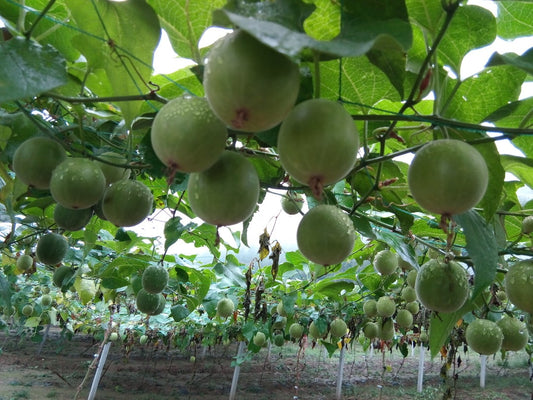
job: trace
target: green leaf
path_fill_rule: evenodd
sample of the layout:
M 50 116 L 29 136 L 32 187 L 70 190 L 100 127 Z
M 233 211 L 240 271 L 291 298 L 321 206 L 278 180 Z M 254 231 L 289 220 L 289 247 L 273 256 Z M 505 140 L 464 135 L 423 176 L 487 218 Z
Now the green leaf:
M 341 5 L 339 2 L 333 2 L 329 0 L 310 0 L 309 2 L 315 5 L 317 7 L 310 16 L 304 20 L 303 26 L 306 33 L 314 39 L 325 41 L 333 39 L 340 33 L 341 27 L 341 14 L 342 16 Z
M 35 96 L 67 83 L 66 65 L 63 56 L 55 49 L 48 45 L 44 47 L 35 42 L 21 38 L 13 38 L 6 42 L 0 42 L 0 103 Z
M 91 6 L 76 0 L 65 0 L 78 27 L 89 34 L 80 34 L 74 38 L 75 45 L 88 61 L 89 70 L 103 68 L 110 82 L 114 96 L 134 95 L 148 92 L 151 88 L 145 83 L 150 80 L 152 65 L 153 54 L 159 42 L 161 32 L 158 18 L 153 9 L 143 0 L 120 2 L 111 2 L 103 0 L 94 0 Z M 133 120 L 139 113 L 142 102 L 138 101 L 120 102 L 120 108 L 128 129 Z
M 497 122 L 497 127 L 514 127 L 527 128 L 531 129 L 533 126 L 533 97 L 511 102 L 502 106 L 486 117 L 485 117 L 484 121 L 491 122 Z M 526 143 L 532 145 L 526 147 L 533 149 L 532 141 L 525 135 L 523 136 L 518 136 L 513 139 L 514 143 L 516 138 L 519 141 L 526 138 L 525 146 Z
M 443 111 L 443 116 L 473 123 L 479 123 L 496 110 L 510 102 L 517 100 L 520 94 L 522 84 L 526 76 L 525 73 L 511 66 L 504 65 L 486 68 L 478 74 L 468 78 L 462 82 L 450 101 L 447 108 Z
M 206 28 L 212 25 L 212 16 L 213 10 L 223 6 L 225 2 L 224 0 L 196 0 L 192 1 L 174 0 L 147 0 L 157 13 L 162 27 L 167 33 L 174 49 L 179 56 L 192 59 L 198 64 L 202 64 L 202 58 L 198 45 L 200 39 Z
M 459 215 L 455 216 L 454 219 L 462 228 L 466 239 L 466 249 L 470 258 L 472 259 L 474 266 L 474 285 L 471 298 L 474 298 L 493 282 L 498 266 L 498 248 L 493 230 L 476 211 L 471 210 Z
M 129 280 L 126 279 L 122 277 L 117 274 L 118 275 L 106 277 L 101 280 L 101 286 L 108 289 L 116 289 L 128 286 L 130 284 Z
M 191 311 L 184 306 L 179 304 L 172 307 L 171 306 L 170 314 L 172 318 L 173 318 L 175 322 L 178 322 L 186 318 L 191 312 Z
M 488 45 L 494 41 L 496 37 L 496 22 L 495 18 L 491 12 L 485 8 L 477 6 L 464 6 L 458 8 L 438 48 L 439 58 L 443 61 L 444 65 L 450 66 L 458 76 L 460 75 L 461 63 L 465 55 L 471 50 Z
M 497 2 L 498 8 L 498 35 L 504 39 L 513 39 L 519 36 L 528 36 L 533 35 L 533 3 L 526 1 L 502 1 Z
M 322 279 L 312 286 L 312 291 L 315 296 L 320 298 L 341 299 L 342 297 L 341 292 L 349 292 L 353 290 L 356 284 L 355 280 L 349 279 Z
M 396 41 L 389 37 L 386 36 L 377 40 L 374 46 L 367 54 L 368 59 L 385 73 L 391 83 L 398 92 L 402 99 L 404 95 L 404 85 L 406 62 L 405 50 Z
M 416 268 L 418 269 L 418 258 L 412 246 L 408 242 L 406 238 L 402 235 L 383 229 L 376 229 L 375 232 L 377 240 L 379 240 L 387 244 L 396 251 L 397 254 L 404 260 L 408 262 Z
M 440 2 L 433 0 L 406 0 L 406 4 L 410 18 L 418 25 L 428 32 L 434 37 L 437 33 L 444 20 L 445 12 Z
M 514 66 L 532 75 L 533 75 L 533 48 L 531 48 L 524 53 L 524 54 L 520 56 L 515 53 L 506 53 L 504 54 L 494 53 L 487 64 L 487 66 L 498 65 L 506 64 Z
M 34 316 L 36 317 L 31 317 L 26 320 L 24 326 L 29 328 L 33 328 L 38 327 L 41 321 L 41 317 L 39 316 Z
M 166 222 L 164 227 L 165 243 L 164 247 L 166 252 L 174 243 L 176 243 L 183 233 L 184 232 L 197 226 L 196 224 L 191 222 L 186 225 L 182 225 L 180 217 L 173 217 Z
M 528 186 L 533 189 L 533 159 L 529 158 L 515 156 L 509 155 L 501 155 L 501 162 L 506 172 L 510 172 Z

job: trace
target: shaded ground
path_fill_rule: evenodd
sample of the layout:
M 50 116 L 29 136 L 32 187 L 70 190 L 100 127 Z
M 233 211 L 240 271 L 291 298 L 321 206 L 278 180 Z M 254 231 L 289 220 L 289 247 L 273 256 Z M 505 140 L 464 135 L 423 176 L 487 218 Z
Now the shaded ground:
M 504 363 L 499 357 L 489 359 L 487 366 L 486 388 L 479 388 L 479 359 L 475 355 L 461 353 L 462 363 L 457 370 L 458 378 L 455 382 L 450 378 L 445 383 L 440 376 L 442 361 L 426 359 L 423 393 L 417 393 L 418 349 L 414 357 L 410 355 L 403 361 L 399 351 L 365 354 L 358 347 L 347 351 L 344 372 L 343 400 L 408 399 L 441 399 L 445 390 L 450 387 L 456 399 L 477 399 L 520 400 L 533 398 L 526 353 L 515 353 Z M 126 358 L 123 346 L 113 342 L 96 397 L 97 400 L 114 399 L 156 400 L 160 399 L 209 400 L 228 398 L 234 369 L 230 366 L 236 351 L 235 346 L 196 350 L 196 357 L 191 361 L 194 350 L 187 354 L 152 345 L 136 346 Z M 23 399 L 73 399 L 99 346 L 91 337 L 76 336 L 71 340 L 62 339 L 56 334 L 51 336 L 38 356 L 39 343 L 34 343 L 28 338 L 9 337 L 0 334 L 0 400 Z M 313 400 L 335 399 L 335 389 L 339 351 L 330 359 L 319 349 L 307 348 L 304 355 L 298 358 L 298 345 L 288 344 L 281 350 L 273 347 L 269 357 L 267 348 L 242 365 L 236 398 L 242 400 L 300 399 Z M 78 398 L 87 399 L 94 374 L 92 372 Z

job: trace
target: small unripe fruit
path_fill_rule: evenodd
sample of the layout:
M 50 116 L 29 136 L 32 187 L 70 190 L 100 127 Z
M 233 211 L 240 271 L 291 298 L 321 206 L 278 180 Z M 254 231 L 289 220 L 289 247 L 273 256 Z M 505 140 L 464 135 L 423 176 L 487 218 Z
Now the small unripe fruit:
M 411 314 L 415 315 L 419 312 L 420 308 L 419 304 L 417 301 L 415 301 L 411 302 L 406 304 L 406 309 L 410 311 L 411 313 Z
M 382 275 L 390 275 L 398 268 L 398 263 L 397 256 L 389 250 L 380 250 L 375 256 L 373 262 L 374 267 L 376 271 Z
M 390 317 L 395 313 L 396 309 L 396 305 L 393 299 L 387 296 L 383 296 L 378 299 L 376 307 L 377 307 L 377 314 L 382 317 Z
M 41 298 L 41 304 L 43 307 L 47 307 L 51 305 L 52 303 L 52 297 L 48 294 L 44 294 Z
M 266 343 L 266 334 L 260 331 L 256 333 L 253 338 L 253 342 L 255 345 L 259 347 L 263 347 Z
M 418 272 L 419 271 L 412 269 L 414 270 L 409 271 L 407 275 L 406 280 L 408 284 L 411 288 L 415 288 L 416 279 Z
M 379 328 L 377 324 L 373 322 L 369 322 L 367 323 L 366 323 L 363 329 L 364 336 L 369 339 L 373 339 L 377 337 L 379 332 Z
M 281 334 L 276 334 L 273 339 L 275 345 L 279 347 L 281 347 L 284 345 L 285 341 L 285 339 L 283 335 Z
M 500 349 L 503 339 L 503 334 L 501 330 L 495 322 L 485 319 L 476 319 L 468 325 L 465 334 L 466 342 L 473 350 L 482 355 L 488 355 L 495 354 Z
M 394 324 L 392 320 L 393 319 L 386 319 L 379 322 L 378 323 L 378 337 L 382 340 L 388 341 L 393 339 L 394 337 Z
M 304 326 L 298 323 L 293 323 L 289 328 L 289 334 L 292 338 L 296 339 L 300 339 L 303 335 L 304 330 Z
M 429 340 L 429 336 L 428 336 L 427 332 L 424 331 L 420 333 L 419 337 L 420 341 L 422 344 L 426 344 Z
M 533 315 L 533 259 L 520 261 L 510 266 L 504 280 L 506 293 L 510 302 L 518 308 Z
M 37 244 L 36 251 L 37 258 L 41 262 L 48 265 L 55 265 L 61 262 L 65 256 L 68 249 L 68 244 L 66 239 L 61 235 L 53 233 L 42 235 Z
M 531 234 L 533 231 L 533 216 L 526 216 L 522 222 L 522 233 L 526 234 L 527 235 Z
M 153 294 L 148 292 L 141 288 L 138 293 L 136 299 L 136 303 L 138 310 L 149 315 L 154 313 L 160 306 L 160 298 L 159 294 Z
M 399 310 L 396 316 L 396 321 L 401 328 L 406 329 L 406 330 L 411 328 L 413 323 L 413 316 L 410 311 L 406 309 L 403 309 Z
M 234 304 L 232 300 L 228 298 L 223 298 L 218 301 L 217 306 L 217 314 L 222 318 L 227 318 L 233 314 L 234 310 Z
M 120 180 L 124 179 L 128 179 L 130 175 L 130 169 L 126 169 L 117 165 L 125 165 L 127 161 L 126 157 L 120 154 L 113 152 L 105 152 L 98 156 L 98 158 L 103 161 L 97 161 L 97 165 L 99 166 L 103 173 L 105 177 L 106 185 L 109 185 Z
M 26 304 L 22 309 L 22 314 L 27 317 L 31 316 L 33 312 L 33 306 Z
M 281 330 L 285 328 L 287 322 L 287 318 L 278 316 L 272 326 L 272 329 L 277 330 Z
M 304 200 L 302 196 L 296 193 L 292 192 L 288 192 L 287 194 L 283 196 L 281 200 L 281 204 L 282 210 L 286 213 L 290 215 L 294 215 L 299 213 L 303 209 Z
M 366 316 L 371 318 L 377 316 L 378 312 L 377 311 L 377 304 L 376 300 L 372 299 L 368 299 L 363 305 L 363 310 Z
M 117 332 L 111 332 L 109 336 L 109 340 L 112 342 L 114 342 L 118 340 L 119 336 Z
M 24 272 L 30 270 L 33 265 L 33 259 L 30 255 L 24 254 L 17 259 L 16 263 L 16 267 L 19 271 L 23 271 Z
M 317 326 L 313 320 L 309 326 L 309 333 L 311 337 L 315 340 L 323 338 L 327 335 L 327 331 L 322 334 Z
M 149 265 L 144 271 L 142 277 L 142 286 L 147 292 L 155 294 L 163 291 L 166 287 L 168 283 L 169 275 L 168 271 L 164 266 L 160 265 Z
M 145 345 L 146 344 L 148 340 L 148 336 L 143 334 L 143 335 L 140 336 L 139 341 L 141 345 Z
M 409 286 L 405 286 L 407 287 L 404 287 L 401 293 L 401 295 L 402 299 L 406 301 L 408 303 L 415 301 L 417 299 L 416 290 L 413 288 Z
M 287 316 L 287 313 L 286 313 L 282 302 L 279 302 L 276 308 L 278 314 L 282 316 Z
M 336 318 L 331 322 L 330 327 L 330 332 L 331 336 L 338 338 L 342 337 L 347 334 L 348 330 L 347 325 L 344 320 L 340 319 L 341 318 Z
M 502 331 L 503 335 L 503 339 L 501 348 L 506 351 L 518 351 L 523 349 L 526 345 L 528 341 L 529 336 L 526 324 L 515 318 L 505 316 L 496 323 Z
M 150 213 L 152 209 L 153 196 L 150 190 L 146 185 L 139 181 L 127 179 L 115 182 L 106 189 L 102 199 L 102 211 L 106 219 L 117 226 L 124 227 L 135 226 L 144 220 Z

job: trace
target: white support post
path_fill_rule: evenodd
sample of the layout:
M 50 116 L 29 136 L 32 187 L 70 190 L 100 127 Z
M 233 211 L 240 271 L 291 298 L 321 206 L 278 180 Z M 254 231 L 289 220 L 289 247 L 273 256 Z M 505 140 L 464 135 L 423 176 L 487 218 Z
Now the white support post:
M 108 354 L 110 346 L 112 342 L 107 342 L 104 346 L 98 362 L 98 366 L 93 380 L 88 398 L 88 400 L 94 400 L 99 383 L 102 373 Z
M 238 346 L 237 357 L 237 363 L 235 367 L 231 387 L 229 400 L 235 400 L 236 393 L 238 381 L 240 373 L 240 366 L 238 363 L 243 353 L 244 349 L 245 342 L 241 341 Z
M 341 400 L 342 398 L 342 388 L 343 376 L 344 366 L 345 352 L 345 348 L 343 340 L 341 340 L 342 342 L 342 346 L 340 352 L 340 356 L 337 375 L 336 394 L 336 400 Z
M 480 386 L 481 388 L 485 388 L 486 368 L 487 356 L 485 355 L 480 355 Z
M 418 393 L 421 393 L 423 389 L 423 379 L 424 371 L 425 351 L 425 347 L 422 343 L 420 347 L 419 359 L 418 374 L 417 389 Z

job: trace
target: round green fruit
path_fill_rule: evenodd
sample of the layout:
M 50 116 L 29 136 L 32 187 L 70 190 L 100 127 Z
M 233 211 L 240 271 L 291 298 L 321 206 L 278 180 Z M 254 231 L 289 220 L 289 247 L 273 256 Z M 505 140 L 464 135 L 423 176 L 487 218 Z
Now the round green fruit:
M 527 235 L 531 234 L 533 231 L 533 216 L 526 216 L 522 222 L 522 233 L 526 234 Z
M 376 316 L 378 315 L 377 308 L 377 304 L 376 300 L 372 299 L 368 299 L 370 300 L 365 301 L 363 305 L 363 310 L 366 316 L 371 318 Z
M 533 259 L 520 261 L 510 266 L 504 280 L 507 296 L 510 302 L 518 308 L 533 315 Z
M 382 340 L 387 341 L 391 341 L 394 337 L 394 333 L 395 333 L 393 320 L 389 318 L 379 321 L 378 324 L 378 333 L 377 337 Z
M 16 150 L 13 157 L 13 170 L 15 171 L 17 178 L 27 185 L 35 187 L 39 189 L 48 189 L 53 171 L 60 163 L 66 159 L 66 153 L 63 147 L 59 143 L 52 139 L 45 137 L 33 137 L 23 142 Z
M 500 349 L 503 339 L 503 334 L 501 329 L 495 322 L 485 319 L 476 319 L 468 325 L 465 334 L 466 342 L 473 350 L 482 355 L 491 355 L 496 353 Z
M 43 286 L 41 290 L 43 294 L 49 294 L 50 292 L 50 288 L 47 286 Z
M 141 288 L 138 293 L 136 299 L 136 304 L 138 310 L 149 315 L 151 315 L 160 308 L 160 294 L 153 294 L 148 292 Z
M 403 288 L 401 294 L 402 299 L 406 301 L 406 303 L 410 303 L 415 301 L 417 299 L 416 290 L 410 286 L 407 286 Z
M 54 169 L 50 182 L 50 192 L 55 201 L 65 207 L 71 209 L 83 209 L 91 207 L 97 203 L 102 197 L 105 189 L 105 177 L 102 171 L 93 161 L 83 158 L 67 158 Z
M 443 215 L 455 215 L 463 213 L 475 206 L 484 195 L 488 184 L 488 169 L 485 161 L 481 154 L 472 146 L 459 140 L 450 139 L 434 140 L 423 146 L 415 155 L 408 169 L 408 182 L 409 188 L 416 202 L 423 208 L 431 212 Z
M 303 336 L 304 330 L 304 326 L 298 323 L 294 323 L 290 325 L 289 329 L 289 333 L 290 337 L 295 339 L 299 339 Z
M 157 293 L 159 294 L 156 294 L 159 298 L 158 306 L 157 307 L 154 311 L 150 312 L 147 312 L 148 315 L 152 315 L 152 316 L 161 314 L 163 312 L 166 305 L 166 299 L 161 293 Z
M 525 323 L 515 318 L 505 316 L 497 322 L 497 324 L 501 330 L 503 334 L 503 339 L 502 343 L 501 348 L 506 351 L 518 351 L 523 349 L 526 345 L 528 341 L 529 337 L 528 330 Z
M 139 343 L 142 345 L 145 345 L 148 341 L 148 336 L 144 334 L 142 335 L 141 335 L 139 339 Z
M 44 294 L 41 298 L 41 304 L 43 307 L 47 307 L 51 305 L 52 303 L 52 297 L 48 294 Z
M 31 304 L 26 304 L 22 309 L 22 314 L 27 317 L 31 316 L 33 313 L 33 306 L 29 305 Z
M 37 244 L 36 250 L 36 254 L 39 261 L 45 264 L 50 265 L 55 265 L 61 262 L 65 256 L 68 249 L 69 248 L 68 243 L 64 236 L 54 233 L 42 235 Z
M 348 329 L 347 325 L 345 321 L 339 318 L 336 318 L 331 322 L 330 327 L 330 335 L 336 338 L 340 338 L 346 335 L 348 331 Z
M 315 207 L 308 211 L 301 220 L 297 229 L 297 245 L 302 254 L 311 261 L 323 265 L 333 265 L 341 262 L 352 252 L 356 237 L 354 226 L 349 216 L 336 206 L 323 204 Z
M 418 271 L 413 269 L 414 270 L 409 271 L 407 275 L 406 280 L 408 284 L 411 288 L 415 288 L 417 273 L 418 275 Z
M 285 195 L 281 197 L 281 206 L 283 211 L 289 215 L 293 215 L 297 214 L 302 210 L 304 202 L 303 196 L 299 194 L 293 192 L 289 192 Z
M 257 346 L 259 347 L 263 347 L 266 343 L 266 336 L 264 332 L 259 331 L 254 335 L 253 339 L 253 343 Z
M 57 226 L 68 231 L 76 231 L 81 229 L 87 225 L 93 214 L 93 208 L 79 209 L 70 209 L 65 207 L 60 204 L 56 204 L 53 217 L 55 222 Z
M 399 310 L 396 316 L 396 321 L 399 327 L 400 327 L 404 329 L 409 329 L 412 327 L 413 321 L 413 315 L 409 310 L 405 309 L 400 309 L 402 310 Z
M 129 178 L 131 172 L 130 170 L 120 166 L 121 165 L 126 165 L 127 161 L 126 157 L 120 154 L 113 152 L 104 152 L 98 156 L 99 160 L 97 162 L 105 177 L 106 185 L 109 185 L 120 180 Z
M 284 308 L 283 303 L 284 302 L 279 302 L 276 307 L 276 310 L 278 314 L 285 317 L 287 314 Z
M 166 287 L 168 283 L 169 278 L 169 274 L 167 270 L 164 266 L 160 265 L 149 265 L 144 271 L 142 277 L 142 285 L 143 289 L 150 293 L 156 294 L 162 292 Z
M 327 335 L 327 331 L 322 334 L 321 333 L 317 325 L 316 325 L 313 320 L 309 326 L 309 335 L 315 340 L 323 338 Z
M 53 282 L 56 287 L 60 288 L 62 287 L 64 282 L 72 278 L 75 272 L 74 269 L 68 266 L 63 265 L 63 266 L 58 267 L 54 272 L 53 277 Z M 72 281 L 72 285 L 74 283 L 73 279 Z
M 233 313 L 235 308 L 232 300 L 228 298 L 223 298 L 218 301 L 217 306 L 217 314 L 222 318 L 226 318 L 230 317 Z
M 110 185 L 105 192 L 102 201 L 102 210 L 106 219 L 115 225 L 121 227 L 128 227 L 137 225 L 145 219 L 150 213 L 152 209 L 153 196 L 149 188 L 141 182 L 133 180 L 121 180 Z
M 293 107 L 296 101 L 300 85 L 299 67 L 284 55 L 265 45 L 244 31 L 237 30 L 218 41 L 209 53 L 205 67 L 203 83 L 206 97 L 214 113 L 228 126 L 235 130 L 250 132 L 257 132 L 269 129 L 279 124 Z
M 112 342 L 114 342 L 118 340 L 119 336 L 117 332 L 111 332 L 109 336 L 109 340 Z
M 378 299 L 376 306 L 378 316 L 385 317 L 390 317 L 395 313 L 396 309 L 396 305 L 393 299 L 388 296 L 383 296 Z
M 272 326 L 272 329 L 276 330 L 280 330 L 284 329 L 287 323 L 287 318 L 278 316 Z
M 275 345 L 279 347 L 281 347 L 284 345 L 285 341 L 284 335 L 282 334 L 275 334 L 273 340 Z
M 151 131 L 151 143 L 155 153 L 162 163 L 169 167 L 170 171 L 200 172 L 212 166 L 218 159 L 224 150 L 227 136 L 227 130 L 224 124 L 214 114 L 205 98 L 189 96 L 183 96 L 166 103 L 159 111 L 154 120 Z
M 254 166 L 249 160 L 239 153 L 229 151 L 225 151 L 216 163 L 210 168 L 202 172 L 190 174 L 187 191 L 190 206 L 195 214 L 204 221 L 215 226 L 223 226 L 237 224 L 251 216 L 256 207 L 260 192 L 259 179 Z
M 367 322 L 363 328 L 363 333 L 365 337 L 369 339 L 373 339 L 377 337 L 379 332 L 379 327 L 377 326 L 379 325 L 374 322 Z
M 33 264 L 33 259 L 30 255 L 24 254 L 20 256 L 19 257 L 16 262 L 16 267 L 19 271 L 23 271 L 23 272 L 27 271 L 32 268 Z
M 132 275 L 130 279 L 130 283 L 134 294 L 137 295 L 139 291 L 139 290 L 143 288 L 142 279 L 142 275 L 138 275 L 137 273 L 133 275 Z
M 315 197 L 320 197 L 324 186 L 335 183 L 344 178 L 352 169 L 356 161 L 359 144 L 358 133 L 354 122 L 349 113 L 339 103 L 325 99 L 311 99 L 298 104 L 283 121 L 278 136 L 278 151 L 281 163 L 286 172 L 299 182 L 309 186 L 312 190 Z
M 373 260 L 373 264 L 376 271 L 382 275 L 390 275 L 397 269 L 398 265 L 398 260 L 396 255 L 389 250 L 380 250 L 375 256 Z
M 469 286 L 467 274 L 463 267 L 454 261 L 446 262 L 432 259 L 424 264 L 418 272 L 416 279 L 415 288 L 418 299 L 425 307 L 431 310 L 444 313 L 454 312 L 463 306 L 467 299 L 469 294 Z
M 420 309 L 419 303 L 417 301 L 413 301 L 406 304 L 406 309 L 414 315 L 418 314 L 418 313 Z
M 427 332 L 424 331 L 420 333 L 419 337 L 420 341 L 422 344 L 426 344 L 429 340 L 429 336 Z

